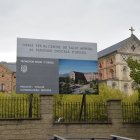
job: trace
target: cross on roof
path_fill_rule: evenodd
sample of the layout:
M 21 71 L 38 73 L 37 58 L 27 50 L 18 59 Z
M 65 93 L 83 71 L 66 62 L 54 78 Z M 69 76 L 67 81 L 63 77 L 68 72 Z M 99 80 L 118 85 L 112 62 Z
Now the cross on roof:
M 134 30 L 135 31 L 133 27 L 131 25 L 131 28 L 129 29 L 131 32 L 132 35 Z

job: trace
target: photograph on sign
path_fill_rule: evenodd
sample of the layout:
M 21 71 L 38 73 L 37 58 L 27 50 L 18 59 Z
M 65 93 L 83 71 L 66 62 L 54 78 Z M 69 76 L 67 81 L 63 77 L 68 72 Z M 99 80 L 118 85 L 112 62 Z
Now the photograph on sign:
M 81 60 L 72 60 L 60 59 L 59 62 L 59 93 L 62 94 L 78 94 L 82 93 L 97 94 L 98 92 L 98 80 L 97 65 L 97 61 Z
M 31 39 L 17 38 L 17 68 L 16 93 L 27 93 L 31 94 L 36 93 L 48 95 L 58 94 L 81 94 L 85 93 L 90 94 L 98 94 L 98 71 L 97 66 L 98 68 L 97 59 L 97 44 L 95 43 L 76 42 L 68 41 L 45 40 L 35 39 Z

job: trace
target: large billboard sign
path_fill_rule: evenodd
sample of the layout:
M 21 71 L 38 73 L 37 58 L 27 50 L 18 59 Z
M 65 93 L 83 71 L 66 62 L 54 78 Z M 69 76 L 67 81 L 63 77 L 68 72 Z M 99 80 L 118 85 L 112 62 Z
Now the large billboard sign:
M 97 94 L 98 92 L 98 71 L 97 66 L 98 68 L 97 59 L 97 44 L 95 43 L 76 42 L 66 41 L 47 40 L 33 39 L 17 38 L 17 69 L 16 76 L 17 74 L 16 93 L 37 93 L 49 95 L 61 93 L 59 94 L 78 94 L 82 93 Z

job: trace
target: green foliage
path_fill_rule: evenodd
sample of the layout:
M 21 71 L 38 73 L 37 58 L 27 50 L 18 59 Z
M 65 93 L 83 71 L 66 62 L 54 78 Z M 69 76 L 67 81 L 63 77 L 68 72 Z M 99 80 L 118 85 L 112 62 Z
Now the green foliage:
M 130 68 L 130 77 L 138 84 L 140 84 L 140 61 L 136 60 L 135 60 L 131 57 L 130 56 L 127 60 L 128 67 Z
M 130 76 L 134 81 L 136 83 L 136 87 L 138 91 L 139 95 L 138 96 L 139 107 L 140 105 L 140 61 L 139 60 L 135 60 L 131 57 L 130 56 L 127 60 L 128 67 L 130 68 Z
M 86 97 L 86 101 L 89 102 L 106 102 L 107 100 L 114 99 L 119 99 L 125 102 L 134 102 L 138 100 L 138 92 L 136 91 L 131 95 L 127 95 L 126 93 L 119 91 L 121 90 L 113 89 L 104 84 L 100 84 L 99 87 L 99 95 L 93 95 L 89 94 L 91 95 L 87 94 Z M 71 95 L 62 94 L 60 95 L 54 95 L 54 99 L 55 101 L 60 103 L 61 102 L 81 102 L 82 100 L 82 95 L 78 94 L 80 95 L 76 94 L 76 95 L 69 94 Z
M 25 94 L 21 94 L 11 93 L 13 94 L 0 93 L 0 118 L 6 119 L 10 118 L 10 119 L 14 118 L 12 119 L 25 119 L 29 118 L 29 113 L 30 99 L 30 95 Z M 33 95 L 32 102 L 32 118 L 39 118 L 40 112 L 40 102 L 39 98 L 41 98 L 37 95 Z

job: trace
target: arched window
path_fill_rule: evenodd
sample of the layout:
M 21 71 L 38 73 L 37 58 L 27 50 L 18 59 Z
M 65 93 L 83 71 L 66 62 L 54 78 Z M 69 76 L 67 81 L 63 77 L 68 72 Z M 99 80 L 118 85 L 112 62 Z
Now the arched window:
M 99 80 L 103 80 L 103 76 L 102 73 L 99 73 Z
M 110 72 L 110 78 L 114 78 L 115 76 L 114 70 L 112 69 L 111 68 L 109 74 Z
M 110 62 L 110 64 L 113 64 L 113 61 L 111 57 Z
M 116 83 L 114 81 L 112 84 L 112 88 L 116 88 Z
M 2 91 L 2 93 L 5 89 L 5 85 L 3 83 L 1 84 L 0 85 L 0 91 Z
M 127 93 L 128 93 L 128 85 L 129 84 L 125 83 L 123 89 L 124 87 L 124 92 Z
M 136 48 L 133 44 L 131 47 L 131 51 L 132 49 L 134 51 Z
M 127 77 L 127 68 L 128 67 L 124 66 L 122 72 L 123 70 L 123 79 L 126 79 Z
M 99 68 L 102 68 L 102 64 L 100 62 L 99 64 Z

